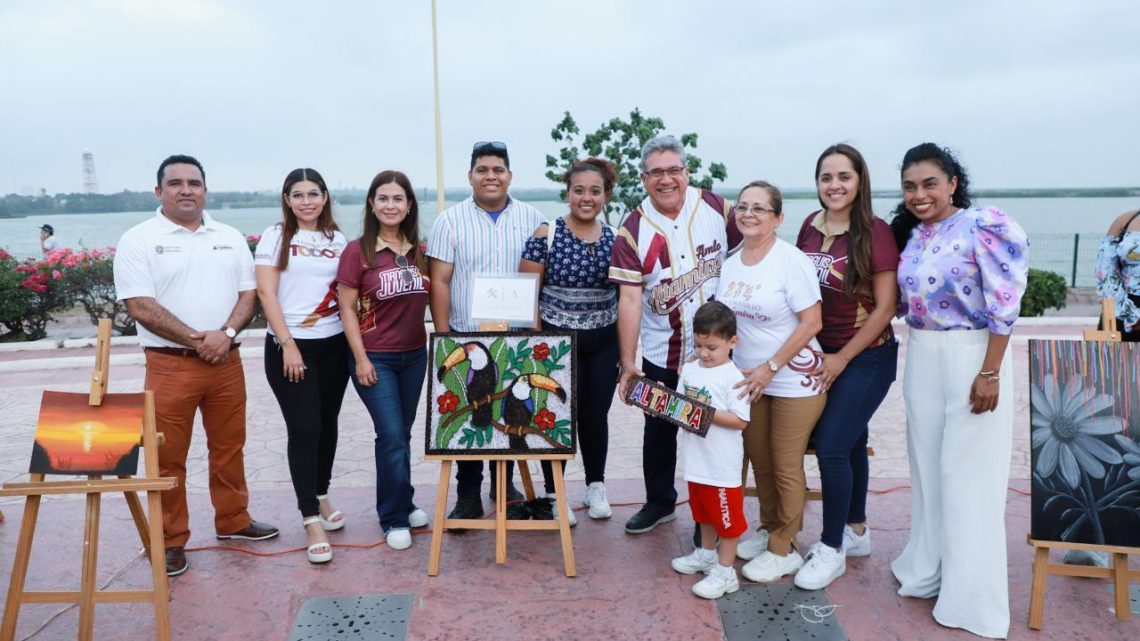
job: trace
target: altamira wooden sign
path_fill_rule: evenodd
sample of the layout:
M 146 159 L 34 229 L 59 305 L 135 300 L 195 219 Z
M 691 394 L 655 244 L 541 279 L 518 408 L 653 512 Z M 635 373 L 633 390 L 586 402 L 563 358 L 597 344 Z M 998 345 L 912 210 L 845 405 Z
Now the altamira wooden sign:
M 635 378 L 626 400 L 632 405 L 651 415 L 673 423 L 683 429 L 702 437 L 706 436 L 712 421 L 714 413 L 714 407 L 689 397 L 660 383 L 643 377 Z

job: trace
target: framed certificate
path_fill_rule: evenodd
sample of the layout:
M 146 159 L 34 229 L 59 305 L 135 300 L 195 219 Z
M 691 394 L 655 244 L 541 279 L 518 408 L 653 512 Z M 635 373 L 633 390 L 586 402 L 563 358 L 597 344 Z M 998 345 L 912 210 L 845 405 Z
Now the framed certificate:
M 534 328 L 537 324 L 538 314 L 538 273 L 502 273 L 496 274 L 480 273 L 473 277 L 471 318 L 476 321 L 508 321 L 512 327 Z

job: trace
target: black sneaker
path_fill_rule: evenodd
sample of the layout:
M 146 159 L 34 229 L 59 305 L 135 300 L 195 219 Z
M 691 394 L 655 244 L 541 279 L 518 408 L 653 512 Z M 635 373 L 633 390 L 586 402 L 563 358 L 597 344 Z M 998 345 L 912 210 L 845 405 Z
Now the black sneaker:
M 554 520 L 554 508 L 553 501 L 548 498 L 538 498 L 528 503 L 533 520 Z
M 522 501 L 526 501 L 526 496 L 512 484 L 507 487 L 507 498 L 508 502 Z M 494 503 L 496 499 L 493 489 L 488 498 Z
M 664 508 L 647 503 L 632 517 L 628 520 L 625 526 L 625 531 L 630 534 L 642 534 L 650 532 L 655 529 L 658 525 L 672 521 L 676 518 L 674 506 Z
M 532 517 L 532 513 L 528 503 L 524 500 L 509 500 L 506 509 L 506 515 L 508 520 L 527 520 Z
M 483 506 L 479 496 L 459 496 L 453 509 L 447 516 L 451 519 L 481 519 L 484 515 Z

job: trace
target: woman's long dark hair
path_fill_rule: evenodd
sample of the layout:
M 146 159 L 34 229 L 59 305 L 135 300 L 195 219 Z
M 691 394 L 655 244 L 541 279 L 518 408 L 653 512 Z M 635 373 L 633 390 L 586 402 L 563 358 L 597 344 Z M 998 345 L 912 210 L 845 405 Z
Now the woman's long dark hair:
M 857 149 L 847 143 L 839 143 L 826 148 L 818 158 L 815 170 L 815 176 L 817 183 L 817 194 L 822 208 L 826 209 L 822 194 L 818 194 L 818 182 L 822 163 L 827 157 L 838 154 L 849 159 L 858 178 L 859 183 L 855 199 L 851 208 L 848 236 L 848 265 L 844 275 L 843 293 L 850 299 L 865 298 L 869 295 L 873 275 L 871 261 L 872 241 L 875 218 L 873 211 L 869 171 L 865 160 Z
M 283 217 L 281 239 L 276 264 L 277 269 L 283 271 L 287 269 L 291 248 L 291 242 L 299 228 L 298 221 L 289 203 L 289 194 L 293 186 L 299 182 L 306 181 L 312 182 L 317 185 L 321 192 L 326 198 L 325 203 L 317 220 L 317 229 L 325 235 L 330 241 L 334 238 L 335 232 L 339 229 L 333 217 L 332 200 L 323 177 L 316 170 L 309 168 L 299 168 L 290 172 L 285 178 L 282 189 L 282 205 Z
M 377 240 L 380 228 L 379 221 L 374 212 L 372 202 L 378 188 L 386 184 L 395 183 L 402 189 L 409 204 L 408 214 L 400 224 L 399 229 L 405 240 L 413 245 L 411 261 L 423 273 L 426 269 L 419 242 L 418 203 L 413 188 L 408 178 L 404 173 L 394 170 L 385 170 L 377 174 L 371 182 L 363 212 L 362 234 L 360 240 L 362 255 L 367 266 L 374 267 L 376 263 L 376 254 Z
M 906 152 L 900 170 L 900 174 L 913 165 L 919 162 L 928 161 L 936 163 L 949 179 L 957 178 L 957 186 L 952 196 L 952 204 L 959 209 L 969 208 L 972 202 L 972 197 L 969 191 L 969 178 L 965 169 L 951 151 L 934 143 L 926 142 L 913 147 Z M 900 251 L 905 247 L 911 232 L 921 221 L 905 207 L 905 201 L 899 203 L 893 211 L 890 224 L 897 245 Z

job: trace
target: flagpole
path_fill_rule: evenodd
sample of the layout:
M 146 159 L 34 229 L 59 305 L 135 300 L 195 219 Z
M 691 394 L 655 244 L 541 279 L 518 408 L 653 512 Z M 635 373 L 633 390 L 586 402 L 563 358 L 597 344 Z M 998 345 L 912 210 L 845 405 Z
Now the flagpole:
M 445 208 L 445 195 L 443 165 L 443 152 L 441 126 L 440 91 L 439 86 L 439 65 L 436 11 L 436 0 L 432 0 L 431 4 L 432 14 L 433 73 L 434 87 L 435 150 L 436 160 L 437 204 L 437 212 L 442 212 Z

